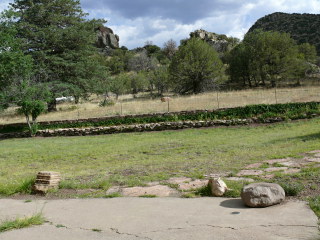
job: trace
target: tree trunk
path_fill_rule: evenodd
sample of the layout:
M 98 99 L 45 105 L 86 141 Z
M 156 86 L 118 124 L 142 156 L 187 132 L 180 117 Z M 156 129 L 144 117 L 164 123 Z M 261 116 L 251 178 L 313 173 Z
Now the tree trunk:
M 80 99 L 80 97 L 78 96 L 74 96 L 75 105 L 76 104 L 78 104 Z
M 53 101 L 48 102 L 47 105 L 48 112 L 53 112 L 57 111 L 57 103 L 55 98 L 53 99 L 51 100 Z

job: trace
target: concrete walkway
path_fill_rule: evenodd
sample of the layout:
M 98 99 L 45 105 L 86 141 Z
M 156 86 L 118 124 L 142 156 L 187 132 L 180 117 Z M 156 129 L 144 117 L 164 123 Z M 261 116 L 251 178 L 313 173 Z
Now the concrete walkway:
M 317 223 L 318 219 L 305 202 L 297 201 L 288 201 L 282 204 L 267 208 L 246 208 L 240 199 L 210 198 L 185 199 L 177 198 L 114 198 L 112 199 L 87 199 L 53 200 L 48 201 L 40 200 L 29 202 L 7 199 L 0 199 L 0 222 L 17 217 L 29 216 L 42 211 L 48 222 L 40 226 L 0 233 L 0 240 L 107 240 L 120 239 L 127 240 L 131 239 L 140 240 L 171 240 L 175 239 L 188 240 L 242 239 L 249 240 L 296 240 L 316 240 L 320 239 L 319 231 Z

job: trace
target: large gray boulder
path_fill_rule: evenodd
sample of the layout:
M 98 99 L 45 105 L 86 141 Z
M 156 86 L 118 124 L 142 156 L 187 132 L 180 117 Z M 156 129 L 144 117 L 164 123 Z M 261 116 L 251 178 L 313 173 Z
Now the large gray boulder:
M 266 207 L 281 203 L 285 198 L 285 193 L 283 189 L 280 185 L 272 183 L 255 183 L 245 186 L 242 190 L 241 197 L 246 206 L 253 207 Z

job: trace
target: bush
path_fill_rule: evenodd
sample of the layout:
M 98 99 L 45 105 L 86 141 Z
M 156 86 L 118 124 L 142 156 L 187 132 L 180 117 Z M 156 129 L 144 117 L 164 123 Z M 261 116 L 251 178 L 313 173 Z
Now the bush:
M 284 189 L 286 196 L 297 196 L 304 188 L 302 184 L 298 182 L 294 183 L 280 183 L 280 186 Z

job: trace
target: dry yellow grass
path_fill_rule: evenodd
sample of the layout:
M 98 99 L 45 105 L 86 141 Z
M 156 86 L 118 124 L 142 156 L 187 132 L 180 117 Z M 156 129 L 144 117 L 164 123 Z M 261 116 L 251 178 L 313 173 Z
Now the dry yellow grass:
M 265 104 L 295 102 L 320 101 L 320 86 L 311 86 L 309 87 L 291 88 L 251 90 L 232 91 L 224 92 L 213 92 L 195 95 L 172 97 L 169 108 L 170 111 L 199 110 L 204 109 L 212 109 L 242 106 L 250 104 Z M 130 95 L 126 95 L 120 97 L 113 106 L 99 107 L 100 98 L 94 98 L 90 101 L 81 103 L 77 105 L 70 103 L 64 103 L 57 106 L 59 111 L 51 113 L 43 114 L 39 117 L 38 121 L 45 121 L 74 119 L 100 117 L 116 115 L 121 115 L 166 112 L 168 111 L 168 104 L 160 101 L 160 98 L 154 99 L 143 99 L 139 98 L 135 99 Z M 25 122 L 24 117 L 16 114 L 16 108 L 10 108 L 0 115 L 0 124 L 14 123 L 19 122 Z

